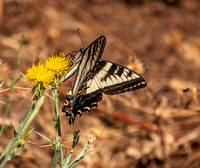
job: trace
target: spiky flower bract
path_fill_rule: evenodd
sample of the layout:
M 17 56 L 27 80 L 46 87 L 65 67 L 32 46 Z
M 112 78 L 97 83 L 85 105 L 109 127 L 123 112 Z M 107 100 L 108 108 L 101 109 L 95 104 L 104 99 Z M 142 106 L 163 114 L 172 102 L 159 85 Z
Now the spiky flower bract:
M 51 143 L 51 147 L 56 151 L 57 151 L 61 150 L 62 146 L 63 146 L 61 137 L 59 136 L 55 136 L 52 142 Z

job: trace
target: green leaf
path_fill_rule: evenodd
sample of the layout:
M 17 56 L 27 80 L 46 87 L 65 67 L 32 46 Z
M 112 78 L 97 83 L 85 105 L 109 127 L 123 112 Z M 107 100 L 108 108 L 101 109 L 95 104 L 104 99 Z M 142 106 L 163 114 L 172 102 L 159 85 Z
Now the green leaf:
M 15 128 L 13 132 L 14 133 L 14 137 L 17 137 L 18 135 L 18 130 Z
M 51 122 L 56 130 L 57 130 L 57 122 L 53 121 L 51 121 Z
M 80 160 L 87 154 L 91 152 L 92 151 L 87 151 L 89 147 L 90 142 L 88 141 L 84 146 L 81 151 L 78 155 L 68 166 L 68 168 L 72 168 L 78 163 L 79 163 Z

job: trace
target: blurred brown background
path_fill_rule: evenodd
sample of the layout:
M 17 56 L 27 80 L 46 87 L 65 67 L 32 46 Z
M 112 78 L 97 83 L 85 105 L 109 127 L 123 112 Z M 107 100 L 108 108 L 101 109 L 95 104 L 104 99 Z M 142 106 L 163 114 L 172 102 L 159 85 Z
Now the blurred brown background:
M 25 73 L 28 67 L 32 65 L 33 60 L 46 59 L 52 52 L 57 53 L 61 51 L 66 53 L 77 51 L 83 47 L 76 30 L 80 27 L 80 32 L 83 39 L 84 47 L 86 47 L 98 37 L 104 34 L 107 38 L 107 44 L 102 58 L 132 68 L 143 76 L 147 82 L 147 87 L 138 91 L 112 96 L 104 96 L 98 108 L 90 113 L 77 118 L 73 127 L 68 125 L 68 118 L 61 112 L 61 122 L 64 141 L 72 141 L 72 131 L 80 129 L 80 143 L 74 152 L 74 156 L 78 154 L 84 144 L 92 134 L 96 134 L 96 141 L 92 147 L 93 151 L 84 158 L 77 167 L 116 168 L 131 167 L 146 168 L 175 168 L 179 167 L 196 168 L 200 167 L 200 115 L 199 94 L 200 72 L 200 1 L 196 0 L 81 0 L 75 1 L 71 0 L 0 0 L 0 56 L 1 60 L 0 71 L 0 83 L 4 82 L 1 91 L 9 87 L 14 73 L 22 34 L 25 38 L 23 43 L 21 63 L 18 74 L 21 78 L 15 86 L 26 88 L 32 87 L 19 72 Z M 19 167 L 28 168 L 34 168 L 38 167 L 49 168 L 52 164 L 52 149 L 38 147 L 48 143 L 47 141 L 33 132 L 27 140 L 37 144 L 26 144 L 22 157 L 16 157 L 5 166 L 11 168 Z M 10 111 L 6 123 L 6 130 L 0 138 L 0 152 L 2 152 L 13 135 L 13 128 L 18 128 L 22 118 L 26 115 L 30 105 L 32 95 L 30 89 L 14 93 Z M 50 97 L 46 97 L 44 106 L 35 119 L 34 124 L 34 129 L 52 140 L 56 134 L 51 122 L 55 119 L 53 101 Z M 72 82 L 72 78 L 59 88 L 60 94 L 60 110 L 64 102 L 65 95 Z M 8 94 L 1 94 L 0 103 L 0 124 L 3 117 L 8 99 Z M 185 88 L 189 88 L 189 92 L 183 93 Z M 50 88 L 46 93 L 51 94 Z M 70 142 L 65 144 L 70 147 Z

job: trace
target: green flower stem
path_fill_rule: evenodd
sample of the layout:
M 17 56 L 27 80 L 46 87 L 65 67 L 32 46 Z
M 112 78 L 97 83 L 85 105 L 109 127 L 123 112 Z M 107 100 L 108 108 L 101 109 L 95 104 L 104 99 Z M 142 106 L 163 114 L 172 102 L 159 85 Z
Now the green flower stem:
M 56 120 L 57 118 L 56 129 L 57 131 L 59 136 L 61 137 L 62 136 L 61 131 L 60 122 L 59 113 L 58 102 L 58 98 L 59 92 L 58 94 L 57 88 L 53 88 L 52 90 L 52 94 L 54 99 L 55 110 Z M 60 153 L 61 151 L 61 165 L 63 163 L 64 159 L 63 153 L 63 149 L 62 147 Z M 56 151 L 53 152 L 56 153 Z M 54 158 L 56 157 L 55 155 Z
M 8 115 L 9 110 L 11 105 L 12 99 L 13 89 L 14 85 L 12 86 L 11 84 L 11 94 L 9 96 L 8 102 L 6 108 L 3 119 L 1 128 L 0 133 L 0 137 L 2 135 L 5 128 L 5 121 Z
M 56 129 L 58 133 L 59 136 L 63 136 L 61 135 L 60 120 L 59 115 L 58 102 L 58 98 L 59 92 L 58 94 L 57 88 L 53 88 L 52 90 L 52 94 L 54 99 L 55 111 L 56 118 L 57 120 Z
M 44 101 L 44 96 L 42 96 L 39 100 L 39 101 L 36 107 L 36 104 L 38 100 L 39 99 L 34 99 L 31 106 L 27 116 L 26 116 L 25 120 L 23 119 L 20 126 L 19 130 L 14 133 L 15 134 L 13 139 L 11 141 L 6 148 L 6 149 L 2 154 L 0 158 L 4 157 L 4 159 L 1 164 L 0 167 L 1 168 L 3 168 L 7 162 L 8 161 L 14 156 L 15 156 L 15 152 L 13 152 L 11 155 L 12 150 L 17 151 L 19 150 L 15 149 L 13 148 L 15 148 L 18 142 L 18 141 L 28 128 L 30 124 L 38 112 L 42 105 Z
M 25 123 L 23 127 L 22 128 L 22 134 L 26 131 L 30 124 L 38 113 L 42 106 L 44 102 L 45 97 L 43 96 L 41 97 L 40 97 L 39 101 L 37 99 L 32 101 L 34 102 L 35 105 L 37 103 L 37 104 L 37 106 L 34 105 L 33 107 L 32 105 L 28 114 L 25 120 Z M 38 103 L 37 102 L 37 100 L 39 102 Z M 30 112 L 30 111 L 34 111 L 32 112 Z
M 12 99 L 13 89 L 18 80 L 16 77 L 18 72 L 19 67 L 21 58 L 21 54 L 22 44 L 21 42 L 19 45 L 19 52 L 16 65 L 16 70 L 12 80 L 11 79 L 11 84 L 10 88 L 11 92 L 9 96 L 8 102 L 6 107 L 6 111 L 5 111 L 3 119 L 1 128 L 0 132 L 0 136 L 2 135 L 5 128 L 5 121 L 8 115 L 9 110 L 11 105 Z M 24 37 L 22 35 L 22 41 Z
M 59 156 L 57 151 L 53 151 L 53 166 L 51 167 L 56 168 L 56 166 L 59 161 Z

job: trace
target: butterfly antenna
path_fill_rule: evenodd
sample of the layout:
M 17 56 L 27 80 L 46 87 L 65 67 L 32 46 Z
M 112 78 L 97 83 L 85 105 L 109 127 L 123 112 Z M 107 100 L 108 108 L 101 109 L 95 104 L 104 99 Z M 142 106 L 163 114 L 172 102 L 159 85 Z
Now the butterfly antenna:
M 84 45 L 82 37 L 80 33 L 80 28 L 78 28 L 77 31 L 78 34 L 81 40 L 81 42 L 84 50 Z

